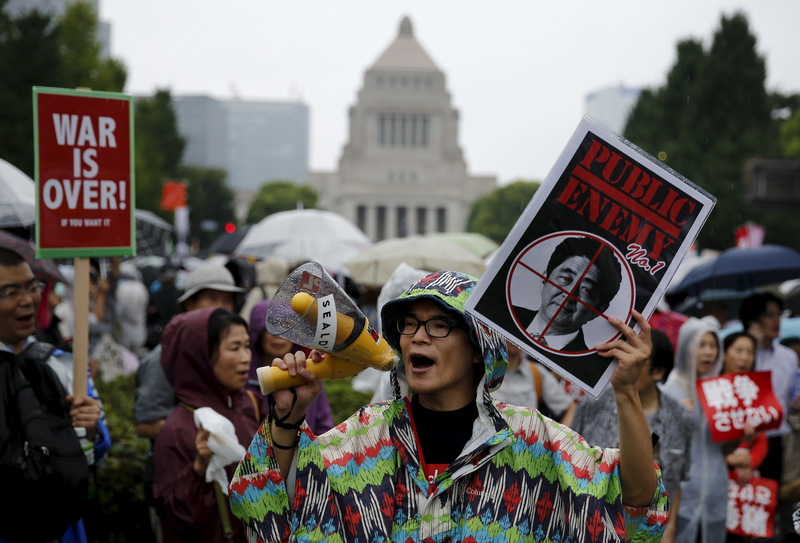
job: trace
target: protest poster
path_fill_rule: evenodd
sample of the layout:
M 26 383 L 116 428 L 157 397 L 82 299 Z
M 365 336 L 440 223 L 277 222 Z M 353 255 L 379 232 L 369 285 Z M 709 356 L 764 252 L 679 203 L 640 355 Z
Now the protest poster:
M 709 424 L 712 440 L 718 442 L 740 439 L 744 436 L 745 425 L 749 424 L 755 431 L 763 431 L 777 428 L 782 424 L 783 410 L 772 389 L 771 371 L 756 371 L 728 374 L 697 380 L 696 385 L 699 402 Z
M 39 87 L 33 87 L 35 171 L 37 190 L 36 249 L 37 258 L 91 257 L 106 256 L 133 256 L 136 250 L 133 151 L 133 97 L 118 93 Z
M 726 529 L 728 533 L 736 534 L 747 537 L 755 537 L 770 538 L 774 536 L 774 517 L 778 502 L 778 481 L 753 476 L 747 484 L 740 486 L 737 481 L 735 474 L 729 473 L 728 490 L 728 507 L 726 521 Z
M 494 328 L 533 357 L 596 398 L 609 381 L 615 362 L 599 355 L 594 346 L 620 337 L 618 330 L 606 321 L 610 315 L 634 326 L 633 309 L 647 317 L 651 316 L 682 259 L 688 252 L 717 199 L 589 117 L 584 117 L 554 166 L 506 238 L 466 304 L 467 311 Z
M 135 204 L 133 134 L 133 98 L 121 93 L 41 87 L 32 87 L 34 125 L 34 163 L 36 187 L 36 258 L 73 258 L 74 273 L 72 287 L 74 300 L 89 300 L 89 257 L 132 256 L 136 254 Z M 87 395 L 88 339 L 89 335 L 88 304 L 77 304 L 73 320 L 73 375 L 72 395 Z

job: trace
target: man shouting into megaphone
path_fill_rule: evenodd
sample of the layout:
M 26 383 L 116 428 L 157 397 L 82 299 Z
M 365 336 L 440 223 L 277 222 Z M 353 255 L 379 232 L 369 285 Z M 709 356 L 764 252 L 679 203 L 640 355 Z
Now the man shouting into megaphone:
M 653 456 L 650 435 L 635 383 L 649 354 L 650 326 L 640 314 L 633 312 L 641 328 L 641 337 L 625 324 L 612 318 L 610 322 L 622 332 L 621 338 L 595 347 L 602 355 L 619 361 L 612 377 L 620 428 L 620 449 L 591 448 L 580 435 L 531 409 L 498 403 L 490 395 L 503 381 L 507 360 L 505 340 L 464 312 L 464 304 L 478 280 L 457 272 L 442 271 L 424 277 L 382 308 L 383 335 L 401 359 L 392 376 L 396 397 L 391 401 L 368 405 L 339 426 L 316 437 L 303 422 L 306 409 L 320 390 L 319 379 L 309 370 L 324 357 L 319 352 L 291 354 L 272 363 L 308 381 L 294 389 L 274 391 L 275 408 L 258 431 L 229 488 L 233 512 L 246 522 L 253 541 L 322 541 L 330 538 L 346 541 L 553 541 L 659 541 L 667 519 L 667 500 Z

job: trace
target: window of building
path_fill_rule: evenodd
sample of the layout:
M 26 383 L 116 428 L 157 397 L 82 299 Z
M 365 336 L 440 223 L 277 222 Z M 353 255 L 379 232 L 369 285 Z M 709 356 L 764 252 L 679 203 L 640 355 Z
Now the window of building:
M 446 208 L 442 207 L 438 207 L 436 210 L 436 228 L 437 232 L 446 232 Z
M 376 237 L 378 241 L 382 240 L 386 238 L 386 219 L 387 211 L 385 206 L 378 206 L 376 210 L 377 234 Z
M 363 205 L 357 206 L 356 221 L 357 227 L 366 233 L 367 208 Z
M 396 231 L 398 237 L 405 237 L 408 235 L 407 212 L 407 208 L 404 206 L 398 206 L 396 209 Z
M 429 134 L 429 115 L 421 114 L 379 113 L 377 118 L 378 127 L 377 134 L 378 145 L 383 146 L 427 147 L 430 141 Z
M 427 208 L 423 207 L 419 207 L 416 209 L 417 221 L 417 233 L 423 235 L 427 232 Z

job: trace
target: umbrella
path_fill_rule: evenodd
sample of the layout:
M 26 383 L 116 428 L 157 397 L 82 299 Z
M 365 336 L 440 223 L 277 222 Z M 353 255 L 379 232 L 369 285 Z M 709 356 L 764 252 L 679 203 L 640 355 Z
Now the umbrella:
M 685 316 L 701 317 L 709 313 L 712 308 L 716 308 L 720 311 L 725 311 L 725 320 L 738 320 L 739 309 L 743 300 L 757 292 L 757 290 L 747 289 L 743 290 L 721 289 L 712 288 L 704 290 L 695 296 L 688 296 L 674 309 Z
M 231 233 L 223 233 L 216 238 L 206 251 L 209 254 L 225 254 L 229 255 L 233 253 L 244 238 L 251 226 L 244 226 Z
M 29 241 L 2 230 L 0 230 L 0 247 L 6 248 L 14 251 L 24 258 L 31 268 L 35 276 L 40 279 L 47 280 L 65 282 L 64 278 L 61 274 L 55 262 L 51 259 L 36 259 L 35 254 L 35 245 Z
M 708 289 L 727 289 L 739 291 L 751 290 L 759 286 L 772 284 L 800 277 L 800 254 L 791 248 L 775 245 L 765 245 L 757 248 L 728 249 L 715 258 L 699 265 L 688 272 L 678 284 L 668 290 L 669 296 L 674 299 L 691 295 L 697 296 L 701 292 Z
M 495 251 L 499 246 L 496 242 L 484 235 L 479 233 L 469 232 L 455 232 L 451 233 L 439 233 L 429 234 L 429 237 L 444 239 L 466 248 L 481 258 L 485 258 Z
M 166 244 L 170 239 L 173 231 L 173 227 L 169 223 L 162 219 L 152 212 L 141 209 L 136 209 L 135 214 L 137 255 L 141 256 L 160 255 L 166 254 Z
M 796 284 L 784 294 L 784 303 L 793 315 L 800 315 L 800 284 Z
M 346 261 L 345 265 L 353 280 L 364 285 L 384 285 L 400 264 L 404 263 L 414 268 L 428 271 L 451 270 L 458 271 L 478 276 L 484 272 L 484 264 L 480 257 L 457 244 L 434 236 L 411 236 L 403 238 L 394 238 L 379 242 Z
M 0 159 L 0 228 L 30 225 L 35 222 L 35 182 L 23 172 L 5 160 Z
M 343 271 L 343 263 L 349 258 L 371 245 L 369 238 L 346 218 L 333 212 L 314 209 L 303 209 L 279 212 L 268 216 L 250 228 L 241 243 L 237 247 L 234 254 L 262 259 L 271 256 L 280 256 L 291 264 L 312 260 L 321 264 L 327 271 L 337 273 Z

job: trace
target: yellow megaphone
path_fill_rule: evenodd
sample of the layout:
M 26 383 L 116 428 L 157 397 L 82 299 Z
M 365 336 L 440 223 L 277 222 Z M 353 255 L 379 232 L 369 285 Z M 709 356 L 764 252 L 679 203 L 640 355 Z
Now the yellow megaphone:
M 317 262 L 309 262 L 294 270 L 281 285 L 270 303 L 265 322 L 266 330 L 271 334 L 286 338 L 297 344 L 324 352 L 326 356 L 319 363 L 309 362 L 306 367 L 322 379 L 338 379 L 354 375 L 369 367 L 387 372 L 396 366 L 398 359 L 389 345 L 378 333 L 355 304 Z M 257 368 L 257 376 L 263 394 L 268 394 L 276 390 L 304 384 L 305 380 L 299 376 L 290 376 L 287 371 L 271 366 Z

